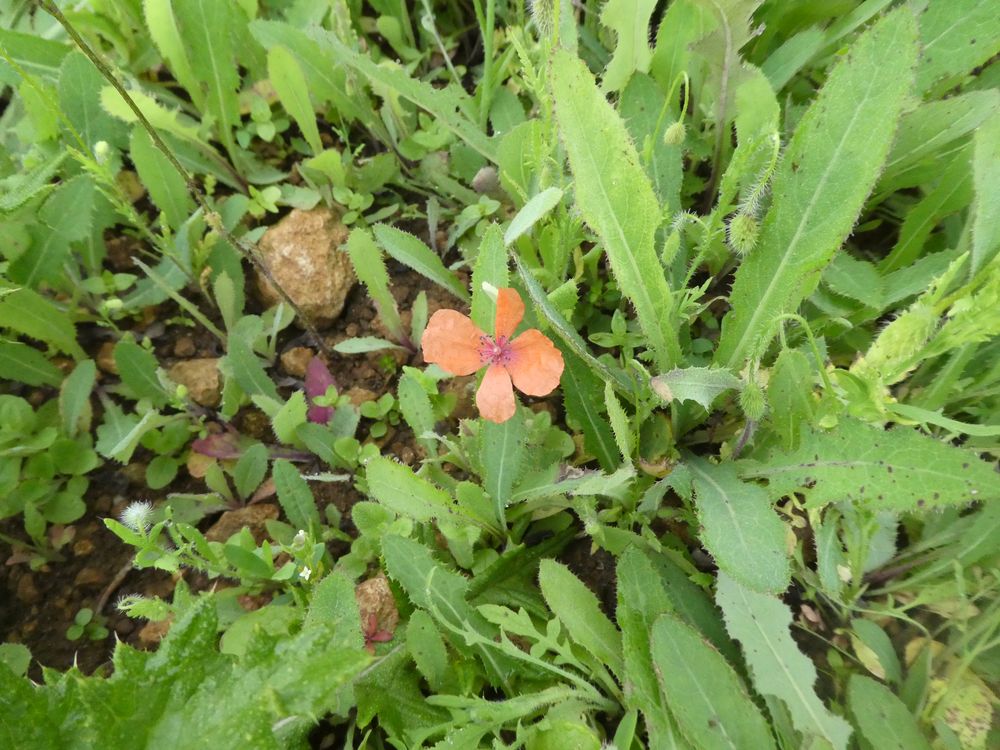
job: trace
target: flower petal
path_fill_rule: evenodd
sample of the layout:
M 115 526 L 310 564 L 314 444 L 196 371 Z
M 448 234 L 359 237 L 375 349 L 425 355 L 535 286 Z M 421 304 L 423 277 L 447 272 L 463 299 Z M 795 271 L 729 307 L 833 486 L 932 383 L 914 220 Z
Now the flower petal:
M 495 327 L 494 334 L 496 339 L 504 338 L 509 339 L 513 334 L 524 315 L 525 306 L 518 292 L 512 288 L 500 288 L 498 292 L 496 307 Z
M 509 419 L 515 414 L 516 404 L 510 377 L 503 366 L 494 364 L 488 368 L 476 396 L 476 402 L 482 417 L 492 422 L 501 423 Z
M 480 369 L 484 364 L 479 352 L 484 334 L 468 317 L 454 310 L 446 309 L 436 311 L 431 317 L 422 337 L 423 358 L 426 362 L 437 364 L 452 375 L 468 375 Z
M 564 367 L 562 354 L 545 335 L 536 329 L 528 329 L 511 342 L 511 357 L 506 366 L 516 388 L 527 395 L 536 396 L 545 396 L 557 387 Z

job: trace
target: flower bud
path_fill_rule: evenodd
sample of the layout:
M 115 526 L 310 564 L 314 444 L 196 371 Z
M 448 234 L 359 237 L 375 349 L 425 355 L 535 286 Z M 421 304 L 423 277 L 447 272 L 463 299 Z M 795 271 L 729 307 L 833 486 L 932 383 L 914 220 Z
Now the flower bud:
M 759 226 L 757 221 L 752 215 L 745 213 L 739 213 L 731 219 L 728 226 L 727 239 L 730 248 L 740 256 L 745 256 L 755 247 L 759 232 Z
M 663 144 L 670 146 L 676 146 L 682 144 L 686 138 L 686 127 L 683 121 L 676 121 L 669 126 L 665 131 L 663 137 Z
M 754 422 L 759 422 L 763 417 L 766 410 L 766 402 L 764 393 L 762 388 L 754 379 L 744 384 L 743 388 L 740 393 L 739 400 L 740 406 L 747 419 Z
M 105 164 L 111 154 L 111 148 L 107 141 L 99 140 L 94 144 L 93 149 L 94 157 L 99 164 Z

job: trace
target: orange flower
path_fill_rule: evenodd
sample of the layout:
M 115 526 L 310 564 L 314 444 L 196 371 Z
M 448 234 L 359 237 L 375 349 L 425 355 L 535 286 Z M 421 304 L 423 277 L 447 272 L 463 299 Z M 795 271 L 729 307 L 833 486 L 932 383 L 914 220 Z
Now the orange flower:
M 431 318 L 421 339 L 425 362 L 437 364 L 452 375 L 469 375 L 486 366 L 487 370 L 476 396 L 477 405 L 482 417 L 500 424 L 512 417 L 516 409 L 513 387 L 530 396 L 545 396 L 558 386 L 564 365 L 561 353 L 546 336 L 536 329 L 529 329 L 512 340 L 511 336 L 523 317 L 524 305 L 518 292 L 511 288 L 498 289 L 494 336 L 487 335 L 476 326 L 470 318 L 454 310 L 438 310 Z

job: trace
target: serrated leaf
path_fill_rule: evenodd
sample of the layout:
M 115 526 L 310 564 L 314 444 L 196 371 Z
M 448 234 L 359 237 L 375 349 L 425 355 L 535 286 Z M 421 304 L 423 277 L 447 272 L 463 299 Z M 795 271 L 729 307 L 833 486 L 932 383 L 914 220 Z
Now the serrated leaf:
M 195 104 L 200 110 L 203 105 L 204 96 L 190 63 L 185 47 L 184 41 L 180 34 L 172 6 L 171 0 L 143 0 L 143 8 L 146 25 L 151 37 L 159 50 L 175 79 L 185 88 Z
M 744 478 L 767 479 L 769 492 L 774 499 L 800 490 L 805 496 L 807 507 L 818 508 L 828 503 L 846 500 L 877 510 L 918 511 L 973 502 L 1000 499 L 1000 483 L 994 466 L 982 460 L 972 451 L 947 444 L 909 428 L 899 427 L 886 431 L 844 417 L 835 428 L 827 432 L 814 429 L 803 435 L 798 449 L 793 451 L 773 450 L 764 461 L 746 460 L 738 462 L 738 470 Z
M 268 51 L 267 59 L 269 79 L 287 113 L 294 119 L 314 154 L 318 154 L 323 151 L 323 147 L 316 122 L 316 115 L 310 99 L 308 86 L 304 75 L 295 57 L 284 46 L 276 45 Z
M 679 364 L 682 357 L 673 316 L 670 291 L 654 248 L 654 234 L 660 222 L 660 208 L 621 118 L 601 93 L 584 62 L 562 49 L 553 54 L 552 85 L 559 128 L 573 174 L 576 202 L 585 220 L 594 230 L 600 239 L 622 292 L 635 306 L 640 325 L 660 369 Z
M 55 80 L 59 73 L 59 68 L 64 59 L 73 49 L 69 45 L 44 38 L 37 34 L 23 33 L 0 27 L 0 47 L 16 64 L 30 74 L 36 75 L 44 79 Z M 15 87 L 21 80 L 21 76 L 7 61 L 4 56 L 0 56 L 0 82 Z
M 137 398 L 148 398 L 158 409 L 167 403 L 167 395 L 157 375 L 159 364 L 155 356 L 149 351 L 128 338 L 123 338 L 114 347 L 114 360 L 122 381 Z
M 618 104 L 618 110 L 641 156 L 643 165 L 649 175 L 656 195 L 663 206 L 664 215 L 671 216 L 681 209 L 680 191 L 683 174 L 683 147 L 679 145 L 670 145 L 663 142 L 664 123 L 660 117 L 666 106 L 670 117 L 675 117 L 679 108 L 675 103 L 668 103 L 664 92 L 654 80 L 647 75 L 635 74 L 622 92 Z M 673 3 L 667 12 L 673 8 Z
M 525 419 L 523 409 L 518 408 L 510 419 L 500 423 L 484 420 L 480 426 L 479 458 L 482 469 L 483 487 L 493 500 L 496 516 L 505 526 L 505 510 L 511 499 L 513 487 L 523 471 L 527 450 Z
M 616 43 L 612 57 L 603 74 L 602 85 L 605 91 L 618 91 L 626 85 L 633 73 L 637 71 L 643 73 L 648 71 L 652 56 L 652 51 L 649 45 L 649 28 L 651 16 L 657 4 L 655 0 L 609 0 L 602 9 L 600 19 L 602 24 L 616 34 Z
M 407 648 L 421 674 L 427 681 L 432 690 L 441 692 L 451 669 L 445 644 L 431 617 L 422 610 L 415 610 L 411 616 L 406 629 L 406 638 Z
M 919 728 L 915 719 L 900 699 L 890 689 L 867 677 L 855 674 L 851 676 L 848 687 L 848 704 L 861 733 L 873 748 L 889 750 L 930 750 L 930 745 Z
M 915 20 L 909 8 L 902 8 L 884 17 L 853 44 L 849 54 L 836 66 L 799 124 L 774 178 L 772 205 L 763 223 L 758 245 L 737 271 L 715 361 L 731 368 L 740 368 L 746 360 L 760 359 L 775 332 L 776 319 L 782 314 L 793 312 L 817 284 L 818 276 L 852 228 L 884 162 L 910 85 L 917 53 Z
M 90 397 L 96 381 L 97 370 L 94 361 L 89 359 L 79 362 L 71 373 L 67 376 L 60 389 L 59 402 L 59 408 L 64 432 L 70 437 L 75 437 L 78 433 L 89 431 L 92 412 Z
M 712 404 L 716 397 L 727 391 L 740 388 L 743 382 L 728 370 L 719 368 L 697 367 L 675 369 L 652 378 L 650 385 L 654 391 L 667 403 L 687 401 L 695 401 L 708 411 Z
M 379 456 L 370 460 L 366 465 L 366 479 L 370 495 L 381 504 L 398 514 L 423 522 L 446 517 L 456 512 L 455 502 L 448 494 L 426 480 L 416 475 L 409 467 L 387 458 Z
M 775 748 L 768 724 L 747 693 L 741 680 L 722 655 L 706 642 L 697 631 L 672 615 L 666 613 L 656 620 L 651 633 L 652 658 L 666 705 L 689 741 L 697 747 L 706 749 L 723 748 Z
M 845 252 L 838 253 L 822 273 L 823 282 L 834 292 L 877 310 L 882 309 L 885 295 L 885 287 L 882 277 L 876 267 L 871 262 L 859 260 Z
M 263 481 L 268 469 L 268 451 L 266 446 L 260 443 L 256 443 L 245 451 L 238 461 L 233 472 L 234 481 L 237 492 L 241 498 L 248 498 L 260 485 Z
M 612 385 L 608 381 L 604 389 L 604 400 L 615 440 L 622 457 L 626 463 L 630 462 L 633 449 L 633 435 L 629 418 L 615 395 Z
M 702 526 L 701 540 L 720 568 L 749 588 L 766 593 L 782 593 L 790 582 L 790 571 L 786 550 L 786 527 L 775 512 L 769 494 L 758 486 L 740 481 L 732 464 L 711 465 L 706 460 L 693 458 L 684 460 L 692 474 L 699 520 Z
M 997 199 L 997 190 L 1000 185 L 1000 119 L 995 114 L 977 130 L 973 138 L 974 148 L 972 163 L 975 194 L 973 203 L 972 242 L 969 273 L 971 277 L 991 262 L 1000 250 L 1000 203 Z M 995 18 L 991 22 L 1000 29 L 1000 24 Z
M 232 377 L 248 395 L 262 395 L 281 403 L 277 390 L 252 348 L 252 342 L 256 340 L 261 331 L 261 319 L 256 316 L 246 316 L 240 320 L 226 338 L 228 346 L 227 358 L 231 363 Z
M 304 530 L 319 529 L 321 525 L 321 521 L 314 497 L 307 483 L 293 464 L 285 460 L 276 460 L 273 466 L 272 473 L 279 502 L 288 520 L 295 528 Z
M 483 283 L 488 283 L 499 289 L 509 286 L 508 257 L 499 226 L 491 224 L 486 230 L 480 243 L 472 275 L 471 318 L 482 331 L 493 330 L 495 305 L 482 288 Z
M 586 450 L 595 456 L 604 470 L 614 471 L 621 463 L 613 432 L 602 410 L 601 391 L 602 380 L 561 341 L 557 346 L 562 352 L 565 365 L 561 383 L 566 415 L 583 431 L 584 445 Z
M 813 369 L 808 358 L 803 352 L 793 349 L 783 349 L 776 360 L 770 374 L 767 392 L 767 399 L 771 407 L 768 419 L 772 428 L 780 436 L 783 446 L 787 449 L 794 449 L 798 444 L 802 429 L 808 425 L 814 410 L 812 395 L 813 387 Z
M 848 723 L 828 710 L 816 694 L 814 688 L 817 677 L 815 666 L 799 649 L 788 631 L 792 622 L 791 610 L 778 598 L 746 589 L 723 572 L 719 573 L 716 600 L 722 610 L 729 633 L 740 642 L 756 689 L 763 694 L 777 697 L 787 705 L 795 727 L 808 737 L 814 735 L 824 739 L 836 750 L 846 750 L 852 729 Z
M 169 225 L 175 230 L 179 229 L 188 218 L 193 207 L 193 203 L 184 180 L 165 155 L 154 146 L 149 136 L 141 126 L 134 126 L 130 143 L 130 157 L 143 184 L 147 189 L 153 202 L 163 213 Z
M 276 436 L 280 442 L 292 445 L 295 441 L 295 433 L 298 427 L 306 423 L 308 407 L 304 391 L 295 391 L 272 417 L 272 427 Z
M 58 91 L 60 108 L 82 139 L 85 147 L 92 151 L 98 141 L 104 141 L 119 147 L 125 146 L 126 133 L 122 124 L 114 119 L 101 107 L 100 92 L 107 82 L 94 65 L 82 52 L 74 51 L 64 59 L 60 69 Z
M 435 419 L 432 403 L 429 396 L 416 377 L 409 372 L 404 371 L 398 382 L 397 395 L 400 411 L 407 423 L 411 427 L 418 442 L 427 450 L 430 456 L 434 454 L 436 441 L 432 438 L 422 437 L 426 433 L 434 431 Z
M 46 358 L 40 351 L 20 342 L 0 341 L 0 379 L 20 382 L 32 386 L 58 386 L 62 381 L 63 376 L 61 371 Z
M 564 565 L 550 559 L 542 559 L 539 568 L 539 584 L 547 605 L 559 619 L 572 639 L 593 655 L 616 675 L 621 677 L 623 673 L 622 644 L 620 632 L 601 610 L 597 597 Z
M 438 255 L 420 240 L 411 234 L 384 224 L 376 224 L 372 230 L 377 241 L 391 257 L 447 290 L 467 304 L 470 300 L 468 292 L 457 276 L 446 268 Z
M 380 249 L 369 230 L 355 227 L 351 232 L 345 247 L 359 280 L 363 283 L 374 303 L 381 319 L 391 334 L 399 341 L 407 341 L 404 327 L 400 319 L 395 299 L 389 290 L 389 280 Z
M 1000 52 L 1000 20 L 989 3 L 984 3 L 977 0 L 931 0 L 920 18 L 920 38 L 922 54 L 916 77 L 917 91 L 923 93 L 933 88 L 939 82 L 949 81 L 968 72 Z
M 563 196 L 563 191 L 555 187 L 550 187 L 533 196 L 518 212 L 511 221 L 504 234 L 503 241 L 505 245 L 510 245 L 527 232 L 559 204 Z

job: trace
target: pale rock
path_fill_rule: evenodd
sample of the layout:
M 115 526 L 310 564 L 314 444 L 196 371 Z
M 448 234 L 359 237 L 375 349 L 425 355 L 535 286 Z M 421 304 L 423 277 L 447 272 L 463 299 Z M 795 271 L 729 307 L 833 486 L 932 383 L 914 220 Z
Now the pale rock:
M 169 369 L 168 376 L 174 382 L 187 388 L 189 397 L 197 404 L 208 407 L 217 407 L 221 400 L 221 381 L 217 358 L 197 358 L 178 362 Z

